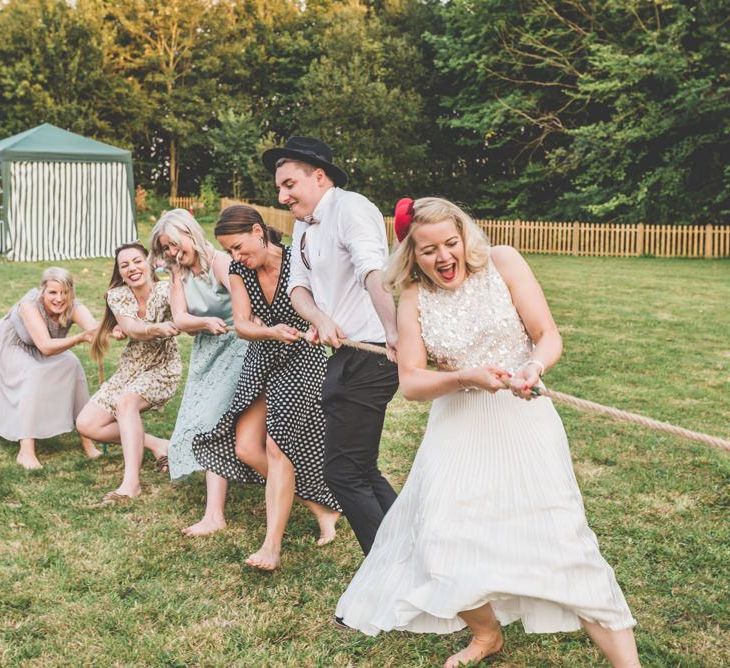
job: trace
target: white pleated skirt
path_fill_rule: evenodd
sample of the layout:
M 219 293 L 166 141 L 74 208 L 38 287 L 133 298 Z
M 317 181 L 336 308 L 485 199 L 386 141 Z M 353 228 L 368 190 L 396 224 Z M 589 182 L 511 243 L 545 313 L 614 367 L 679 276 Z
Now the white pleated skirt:
M 498 620 L 504 625 L 520 619 L 526 632 L 574 631 L 580 628 L 579 617 L 616 631 L 636 625 L 612 569 L 600 554 L 597 540 L 587 523 L 562 423 L 549 398 L 524 401 L 503 390 L 495 394 L 476 391 L 450 394 L 433 402 L 424 438 L 402 492 L 382 522 L 371 551 L 338 603 L 336 614 L 348 625 L 370 635 L 389 630 L 450 633 L 466 626 L 457 613 L 490 603 Z

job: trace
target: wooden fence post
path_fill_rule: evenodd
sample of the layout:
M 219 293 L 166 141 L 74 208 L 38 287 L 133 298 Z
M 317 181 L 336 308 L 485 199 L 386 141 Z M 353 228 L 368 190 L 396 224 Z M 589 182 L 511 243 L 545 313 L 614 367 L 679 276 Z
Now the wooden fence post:
M 641 256 L 644 254 L 644 224 L 639 222 L 637 226 L 636 243 L 636 255 Z
M 573 222 L 572 235 L 572 255 L 577 256 L 579 252 L 579 222 Z
M 708 223 L 705 227 L 705 248 L 704 255 L 706 258 L 713 257 L 713 245 L 712 241 L 713 233 L 713 225 Z
M 521 220 L 513 220 L 512 241 L 512 245 L 516 250 L 520 250 L 520 226 Z

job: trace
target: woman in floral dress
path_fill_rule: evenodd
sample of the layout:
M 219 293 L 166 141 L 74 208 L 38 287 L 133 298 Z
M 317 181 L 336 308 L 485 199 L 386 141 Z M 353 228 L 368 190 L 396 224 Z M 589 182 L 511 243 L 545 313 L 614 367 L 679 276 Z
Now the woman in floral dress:
M 158 470 L 167 472 L 168 441 L 145 433 L 140 413 L 150 409 L 160 410 L 175 394 L 182 372 L 182 364 L 175 336 L 180 332 L 172 322 L 169 301 L 169 283 L 156 281 L 147 261 L 147 250 L 139 243 L 121 245 L 116 251 L 110 287 L 107 292 L 104 318 L 92 344 L 92 358 L 102 360 L 108 344 L 108 337 L 117 325 L 130 339 L 119 360 L 117 371 L 97 390 L 76 419 L 79 433 L 99 441 L 121 443 L 124 456 L 124 479 L 117 489 L 104 495 L 102 502 L 107 504 L 127 501 L 141 494 L 139 475 L 145 446 L 153 452 Z

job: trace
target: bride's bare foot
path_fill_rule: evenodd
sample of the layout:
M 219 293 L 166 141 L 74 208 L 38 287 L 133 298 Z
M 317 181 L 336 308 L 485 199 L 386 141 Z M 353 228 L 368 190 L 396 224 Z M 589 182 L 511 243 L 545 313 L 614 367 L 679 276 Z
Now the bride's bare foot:
M 491 655 L 495 654 L 501 650 L 504 640 L 500 630 L 497 630 L 491 634 L 487 635 L 482 638 L 473 637 L 468 646 L 459 652 L 451 656 L 444 664 L 444 668 L 457 668 L 460 666 L 478 662 Z
M 280 550 L 262 546 L 259 550 L 248 557 L 245 562 L 247 565 L 266 571 L 272 571 L 277 569 L 280 565 Z
M 35 454 L 20 452 L 16 458 L 16 462 L 21 466 L 27 470 L 38 470 L 43 468 L 42 464 L 40 463 Z
M 227 524 L 223 518 L 212 518 L 204 516 L 200 521 L 181 530 L 183 534 L 189 537 L 198 537 L 210 535 L 225 528 Z
M 102 455 L 102 451 L 98 450 L 92 440 L 82 436 L 81 440 L 81 444 L 87 458 L 92 459 L 96 459 Z

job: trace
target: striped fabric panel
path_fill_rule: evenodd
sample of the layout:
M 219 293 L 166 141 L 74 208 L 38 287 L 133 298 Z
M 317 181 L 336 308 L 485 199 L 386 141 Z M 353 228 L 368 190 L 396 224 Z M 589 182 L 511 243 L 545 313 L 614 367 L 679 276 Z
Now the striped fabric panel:
M 129 194 L 126 166 L 122 163 L 32 162 L 19 162 L 11 164 L 12 194 L 8 216 L 8 227 L 10 238 L 9 259 L 23 261 L 52 261 L 113 255 L 114 248 L 136 238 L 133 205 Z

